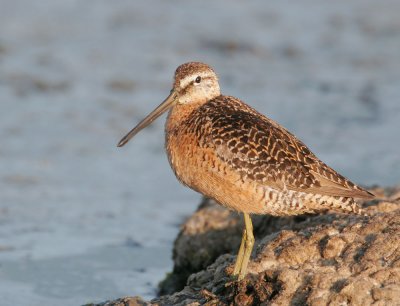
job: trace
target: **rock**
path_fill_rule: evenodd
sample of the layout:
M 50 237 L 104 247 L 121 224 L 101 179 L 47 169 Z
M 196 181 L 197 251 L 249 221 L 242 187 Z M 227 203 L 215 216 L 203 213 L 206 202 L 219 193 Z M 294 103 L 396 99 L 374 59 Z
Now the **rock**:
M 160 295 L 172 293 L 184 289 L 188 276 L 205 268 L 215 261 L 218 256 L 227 253 L 236 255 L 240 244 L 243 227 L 243 221 L 241 215 L 236 212 L 230 211 L 218 205 L 212 200 L 204 199 L 195 213 L 184 223 L 175 243 L 173 252 L 174 270 L 160 285 Z M 290 230 L 287 234 L 322 224 L 331 224 L 339 215 L 331 214 L 325 215 L 305 215 L 290 217 L 252 216 L 255 236 L 257 241 L 270 234 Z M 374 214 L 378 212 L 392 211 L 397 208 L 396 204 L 385 201 L 378 201 L 374 200 L 364 204 L 367 213 Z M 345 242 L 333 237 L 332 241 L 326 241 L 327 245 L 324 251 L 324 258 L 331 258 L 343 248 Z M 390 200 L 394 200 L 400 196 L 400 187 L 396 188 L 376 188 L 372 191 L 378 196 Z M 304 253 L 300 249 L 306 246 L 287 246 L 284 252 L 288 252 L 293 248 L 298 249 L 288 260 L 294 261 L 302 260 L 298 257 L 310 255 L 311 249 Z M 340 215 L 342 222 L 346 224 L 355 218 L 360 217 Z M 311 246 L 315 254 L 317 249 Z
M 173 251 L 174 269 L 160 285 L 160 294 L 170 294 L 183 289 L 189 276 L 193 273 L 203 270 L 217 259 L 221 254 L 230 253 L 239 248 L 243 223 L 239 215 L 224 208 L 205 198 L 195 213 L 183 224 L 180 232 L 175 242 Z
M 376 200 L 362 203 L 370 217 L 352 215 L 322 214 L 323 215 L 279 218 L 268 216 L 253 216 L 256 245 L 245 279 L 239 283 L 234 281 L 230 277 L 240 241 L 243 224 L 239 214 L 227 210 L 208 200 L 204 201 L 194 215 L 185 222 L 175 243 L 173 256 L 175 265 L 173 273 L 161 284 L 161 292 L 170 294 L 151 300 L 150 305 L 321 305 L 394 305 L 400 301 L 400 187 L 383 189 L 377 188 L 372 191 L 385 200 Z

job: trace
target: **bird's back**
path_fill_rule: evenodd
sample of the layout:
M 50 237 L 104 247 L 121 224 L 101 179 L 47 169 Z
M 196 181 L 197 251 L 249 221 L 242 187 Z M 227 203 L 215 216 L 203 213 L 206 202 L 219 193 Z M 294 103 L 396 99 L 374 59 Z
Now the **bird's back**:
M 347 211 L 357 211 L 353 198 L 370 198 L 374 196 L 348 180 L 320 160 L 297 138 L 277 123 L 261 114 L 235 97 L 221 95 L 194 109 L 176 125 L 176 131 L 167 131 L 167 150 L 171 164 L 177 176 L 183 183 L 231 208 L 249 213 L 292 214 L 317 211 L 328 208 Z

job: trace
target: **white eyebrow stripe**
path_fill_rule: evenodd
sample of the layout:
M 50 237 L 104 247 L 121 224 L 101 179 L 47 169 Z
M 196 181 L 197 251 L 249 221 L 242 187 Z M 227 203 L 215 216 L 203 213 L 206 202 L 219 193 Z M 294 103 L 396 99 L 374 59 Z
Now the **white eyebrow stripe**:
M 200 76 L 201 78 L 205 78 L 210 76 L 210 73 L 205 71 L 203 72 L 197 73 L 186 76 L 185 78 L 180 81 L 180 86 L 181 88 L 185 88 L 187 86 L 192 82 L 194 81 L 197 76 Z

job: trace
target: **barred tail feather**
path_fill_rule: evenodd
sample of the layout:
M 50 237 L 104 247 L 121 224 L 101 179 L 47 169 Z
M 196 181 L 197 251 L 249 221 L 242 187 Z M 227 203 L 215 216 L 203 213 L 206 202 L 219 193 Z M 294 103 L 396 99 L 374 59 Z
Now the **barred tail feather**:
M 353 198 L 349 197 L 330 197 L 322 196 L 322 197 L 318 199 L 319 205 L 324 208 L 327 208 L 334 211 L 341 212 L 357 214 L 366 216 L 366 214 L 362 208 L 360 206 Z

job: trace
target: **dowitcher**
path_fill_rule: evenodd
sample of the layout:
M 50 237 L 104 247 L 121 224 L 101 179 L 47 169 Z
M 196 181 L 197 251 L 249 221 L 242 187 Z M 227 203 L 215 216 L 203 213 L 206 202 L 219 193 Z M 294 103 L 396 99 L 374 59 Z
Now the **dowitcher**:
M 353 198 L 373 198 L 372 194 L 351 182 L 321 161 L 299 140 L 291 133 L 274 121 L 261 114 L 236 97 L 221 95 L 217 75 L 210 66 L 199 62 L 189 62 L 178 67 L 175 73 L 173 87 L 168 97 L 120 141 L 118 147 L 123 146 L 135 135 L 167 110 L 169 111 L 165 127 L 165 146 L 170 164 L 178 180 L 195 191 L 215 200 L 221 205 L 243 213 L 245 226 L 233 273 L 240 280 L 244 278 L 254 242 L 252 223 L 250 214 L 268 214 L 276 216 L 287 216 L 331 210 L 341 212 L 360 213 L 361 209 L 357 205 Z

